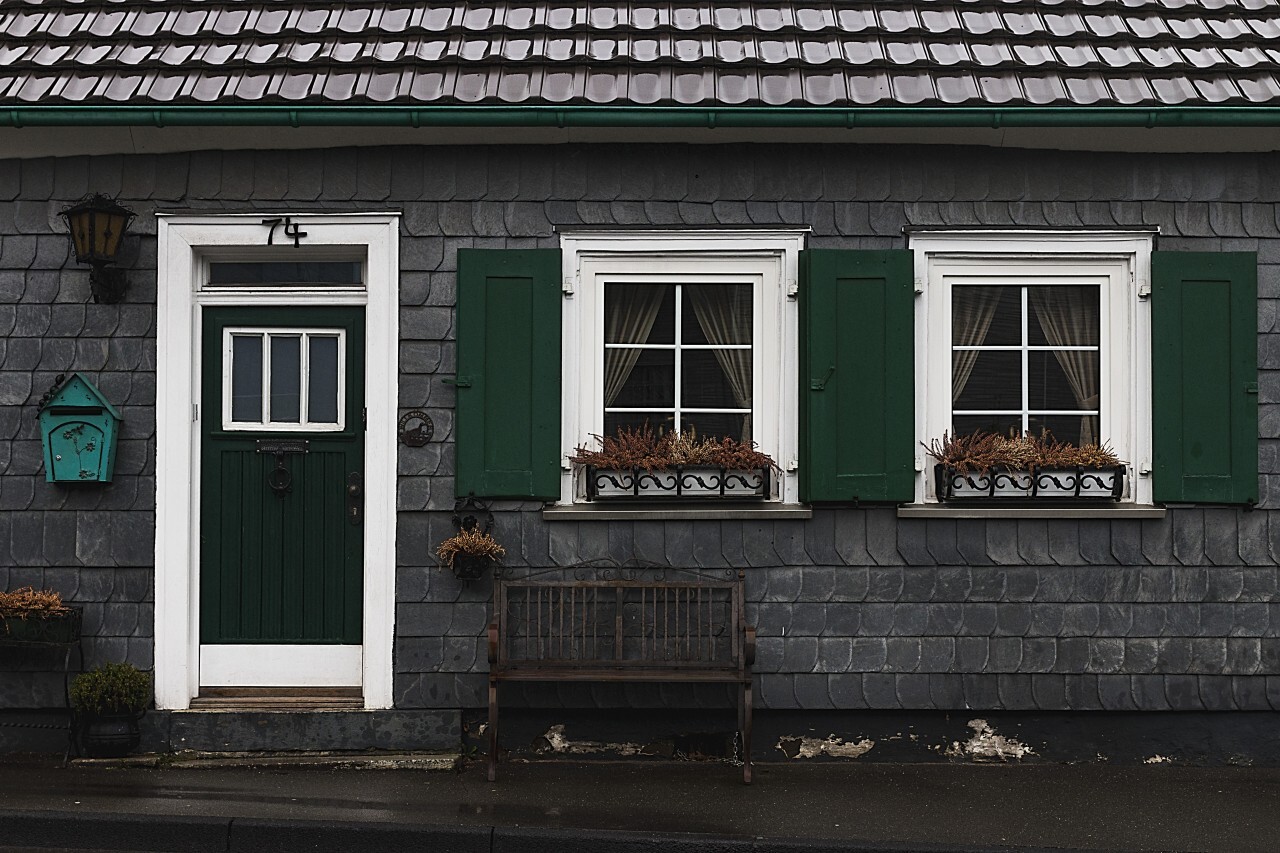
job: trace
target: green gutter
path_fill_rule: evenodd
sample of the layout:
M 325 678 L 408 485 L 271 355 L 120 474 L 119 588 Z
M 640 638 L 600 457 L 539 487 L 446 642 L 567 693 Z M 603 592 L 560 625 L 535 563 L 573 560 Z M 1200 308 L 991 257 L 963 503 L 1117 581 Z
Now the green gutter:
M 138 106 L 60 106 L 0 107 L 0 126 L 16 127 L 55 126 L 194 126 L 550 127 L 765 128 L 893 128 L 1126 127 L 1280 127 L 1280 106 L 1236 107 L 1210 106 L 1182 107 L 877 107 L 855 108 L 786 107 L 501 106 L 285 106 L 246 105 L 240 106 L 176 106 L 157 108 Z

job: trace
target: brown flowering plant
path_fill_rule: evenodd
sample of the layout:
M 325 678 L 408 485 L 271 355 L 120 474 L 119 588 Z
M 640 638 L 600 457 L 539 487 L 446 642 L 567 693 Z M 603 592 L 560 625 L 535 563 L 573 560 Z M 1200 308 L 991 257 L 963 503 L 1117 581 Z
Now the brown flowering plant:
M 934 459 L 961 474 L 999 470 L 1033 470 L 1086 468 L 1101 469 L 1123 465 L 1122 461 L 1107 444 L 1087 443 L 1079 446 L 1056 440 L 1047 429 L 1038 436 L 1027 434 L 1004 435 L 979 431 L 965 435 L 951 436 L 945 431 L 941 439 L 921 444 Z
M 0 617 L 25 619 L 29 616 L 45 616 L 66 613 L 71 609 L 64 604 L 59 593 L 53 590 L 36 590 L 31 587 L 26 587 L 7 592 L 0 592 Z
M 442 567 L 455 568 L 455 561 L 461 556 L 486 559 L 497 561 L 507 554 L 505 548 L 488 533 L 480 530 L 464 528 L 457 533 L 442 541 L 437 548 L 436 555 Z
M 594 449 L 579 445 L 571 461 L 604 470 L 626 470 L 663 471 L 675 468 L 702 467 L 746 470 L 778 467 L 772 458 L 756 449 L 754 443 L 739 441 L 730 437 L 716 438 L 699 438 L 694 428 L 679 432 L 655 430 L 646 422 L 638 428 L 619 427 L 614 436 L 592 436 L 600 447 Z

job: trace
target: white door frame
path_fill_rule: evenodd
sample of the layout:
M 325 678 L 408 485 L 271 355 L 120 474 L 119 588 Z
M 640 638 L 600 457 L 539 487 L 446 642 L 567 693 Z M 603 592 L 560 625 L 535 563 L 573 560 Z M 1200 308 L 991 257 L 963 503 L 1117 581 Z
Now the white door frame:
M 155 690 L 158 709 L 185 710 L 199 690 L 199 430 L 201 417 L 220 417 L 220 412 L 199 412 L 200 384 L 198 352 L 203 306 L 364 305 L 366 313 L 366 407 L 362 689 L 366 709 L 392 707 L 395 574 L 396 411 L 398 395 L 398 213 L 264 212 L 216 215 L 158 214 L 155 601 Z M 297 260 L 293 235 L 262 221 L 287 217 L 304 235 L 298 243 L 310 260 L 365 258 L 364 288 L 209 288 L 204 285 L 209 258 Z

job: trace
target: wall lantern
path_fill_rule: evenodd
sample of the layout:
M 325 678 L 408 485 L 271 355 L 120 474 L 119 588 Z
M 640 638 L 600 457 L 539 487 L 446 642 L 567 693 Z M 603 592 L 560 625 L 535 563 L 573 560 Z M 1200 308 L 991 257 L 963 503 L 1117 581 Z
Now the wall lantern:
M 62 211 L 60 215 L 65 218 L 77 263 L 90 264 L 90 286 L 94 301 L 110 304 L 118 303 L 123 297 L 127 283 L 124 271 L 110 268 L 116 261 L 127 229 L 135 214 L 109 197 L 95 193 L 92 197 Z

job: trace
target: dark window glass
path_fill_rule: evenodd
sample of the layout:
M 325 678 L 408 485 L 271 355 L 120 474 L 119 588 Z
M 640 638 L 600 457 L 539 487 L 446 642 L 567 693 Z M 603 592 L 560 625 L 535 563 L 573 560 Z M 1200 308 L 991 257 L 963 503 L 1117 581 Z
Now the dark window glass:
M 209 286 L 247 287 L 258 286 L 358 286 L 362 284 L 362 262 L 274 262 L 214 262 L 210 264 Z
M 675 340 L 674 286 L 669 285 L 610 283 L 605 285 L 605 343 L 630 343 L 673 344 Z
M 338 423 L 338 341 L 337 337 L 317 336 L 309 339 L 308 420 L 313 423 Z
M 750 344 L 752 340 L 753 314 L 752 286 L 745 284 L 699 284 L 682 286 L 682 344 Z
M 615 349 L 606 351 L 606 371 L 611 363 L 611 359 L 634 359 L 634 365 L 617 395 L 612 401 L 607 401 L 607 408 L 657 408 L 674 406 L 674 350 L 666 349 L 649 350 Z
M 300 390 L 301 386 L 300 367 L 300 337 L 273 336 L 271 339 L 270 404 L 271 421 L 278 423 L 298 423 L 300 419 Z
M 953 403 L 954 410 L 1022 410 L 1021 383 L 1021 351 L 953 352 L 953 386 L 959 381 L 962 374 L 962 364 L 966 359 L 971 360 L 972 368 L 963 384 L 963 389 Z
M 681 399 L 682 407 L 701 408 L 751 408 L 751 350 L 723 350 L 719 351 L 686 349 L 682 353 L 682 376 Z M 742 384 L 736 388 L 731 384 L 726 366 Z M 735 390 L 745 398 L 740 401 Z M 722 365 L 720 361 L 727 361 L 728 365 Z
M 232 335 L 231 418 L 233 422 L 257 423 L 262 421 L 262 374 L 263 360 L 261 335 Z

